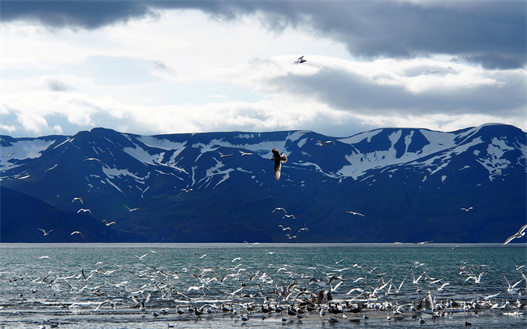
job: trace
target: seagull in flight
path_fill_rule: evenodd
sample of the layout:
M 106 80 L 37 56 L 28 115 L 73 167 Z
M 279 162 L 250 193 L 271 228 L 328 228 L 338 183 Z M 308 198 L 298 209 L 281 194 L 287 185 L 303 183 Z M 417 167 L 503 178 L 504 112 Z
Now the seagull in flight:
M 301 56 L 295 60 L 294 64 L 301 64 L 306 62 L 308 61 L 304 59 L 304 55 Z
M 240 150 L 239 152 L 241 153 L 241 156 L 253 155 L 253 153 L 248 152 L 244 152 Z
M 357 212 L 351 211 L 347 211 L 345 212 L 349 213 L 353 215 L 356 215 L 364 217 L 366 216 L 362 214 Z
M 274 209 L 272 213 L 274 213 L 276 211 L 281 211 L 279 210 L 284 211 L 285 214 L 287 214 L 287 212 L 284 208 L 278 207 Z
M 232 152 L 231 154 L 222 154 L 222 153 L 218 151 L 218 153 L 219 153 L 221 158 L 233 156 Z
M 83 234 L 79 231 L 74 231 L 69 235 L 73 235 L 78 234 L 82 236 L 84 238 Z
M 467 208 L 462 207 L 462 208 L 459 209 L 467 212 L 473 209 L 473 207 L 471 206 Z
M 122 205 L 124 206 L 131 212 L 135 211 L 141 208 L 139 207 L 135 208 L 131 208 L 124 204 Z
M 54 229 L 52 229 L 48 231 L 45 230 L 41 228 L 37 228 L 42 231 L 44 236 L 46 236 L 50 234 L 53 230 Z
M 330 143 L 334 143 L 332 144 L 336 145 L 335 141 L 330 140 L 326 141 L 323 142 L 319 140 L 316 140 L 314 141 L 319 143 L 319 146 L 323 147 Z
M 104 219 L 100 221 L 103 222 L 107 225 L 105 226 L 117 225 L 117 223 L 115 221 L 109 222 L 107 220 Z
M 287 156 L 284 154 L 280 155 L 279 151 L 275 148 L 272 149 L 273 157 L 269 159 L 275 162 L 274 167 L 274 174 L 276 179 L 279 180 L 281 175 L 281 164 L 287 162 Z
M 82 208 L 78 210 L 77 213 L 81 213 L 82 212 L 84 213 L 89 212 L 91 216 L 92 214 L 92 213 L 90 209 L 86 209 Z
M 76 201 L 80 201 L 81 204 L 83 204 L 83 202 L 82 198 L 78 197 L 74 197 L 72 201 L 72 203 Z
M 503 246 L 504 246 L 514 239 L 516 238 L 520 238 L 524 236 L 525 235 L 525 231 L 527 228 L 527 224 L 526 224 L 522 226 L 518 232 L 508 238 L 502 245 Z
M 184 189 L 180 189 L 186 193 L 188 193 L 194 189 L 191 188 L 187 189 L 183 188 Z

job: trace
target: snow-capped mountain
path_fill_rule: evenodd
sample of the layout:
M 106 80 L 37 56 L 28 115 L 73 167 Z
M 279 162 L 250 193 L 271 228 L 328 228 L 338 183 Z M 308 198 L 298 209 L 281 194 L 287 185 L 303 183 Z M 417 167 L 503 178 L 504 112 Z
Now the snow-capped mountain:
M 431 240 L 438 242 L 499 242 L 517 230 L 526 220 L 526 189 L 527 145 L 525 132 L 513 126 L 491 124 L 452 132 L 441 132 L 424 129 L 379 129 L 344 138 L 332 138 L 308 131 L 292 131 L 261 133 L 232 132 L 143 136 L 97 128 L 70 136 L 50 136 L 31 138 L 0 137 L 1 187 L 30 195 L 62 211 L 77 213 L 81 208 L 91 210 L 91 220 L 114 221 L 118 224 L 108 228 L 115 233 L 113 240 L 196 242 L 258 241 L 263 242 L 413 242 Z M 280 182 L 273 178 L 272 148 L 288 155 L 288 162 L 283 164 Z M 2 227 L 10 224 L 4 218 L 5 201 L 2 206 Z M 284 210 L 272 211 L 278 207 L 285 208 L 292 217 L 284 217 Z M 278 224 L 292 229 L 285 232 Z

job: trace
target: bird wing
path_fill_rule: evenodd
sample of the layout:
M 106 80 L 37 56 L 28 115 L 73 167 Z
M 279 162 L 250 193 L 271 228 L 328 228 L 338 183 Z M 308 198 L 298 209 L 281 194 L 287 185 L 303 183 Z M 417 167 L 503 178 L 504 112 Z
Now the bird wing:
M 273 155 L 275 158 L 279 158 L 280 156 L 280 155 L 279 151 L 275 148 L 273 148 L 272 151 Z
M 523 225 L 525 226 L 522 226 L 518 232 L 518 234 L 522 235 L 521 234 L 527 229 L 527 224 Z
M 284 154 L 283 153 L 280 157 L 280 161 L 284 163 L 287 162 L 288 159 L 286 155 Z
M 509 238 L 501 245 L 504 246 L 514 239 L 516 236 L 517 235 L 513 235 L 509 237 Z

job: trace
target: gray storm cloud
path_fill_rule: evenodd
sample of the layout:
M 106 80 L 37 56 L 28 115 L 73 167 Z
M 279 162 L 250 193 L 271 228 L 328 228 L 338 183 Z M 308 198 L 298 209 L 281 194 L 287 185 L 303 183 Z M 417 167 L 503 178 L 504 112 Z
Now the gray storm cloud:
M 308 28 L 317 34 L 344 43 L 352 55 L 368 57 L 411 57 L 437 53 L 455 55 L 465 60 L 480 64 L 488 68 L 506 69 L 524 67 L 526 62 L 527 33 L 525 27 L 526 21 L 527 3 L 523 1 L 467 1 L 439 3 L 422 3 L 395 1 L 208 1 L 40 1 L 8 1 L 2 1 L 1 21 L 32 20 L 50 27 L 94 29 L 104 26 L 144 17 L 157 17 L 164 9 L 196 9 L 208 14 L 213 19 L 229 21 L 245 15 L 259 15 L 263 26 L 271 30 L 279 31 L 287 27 Z

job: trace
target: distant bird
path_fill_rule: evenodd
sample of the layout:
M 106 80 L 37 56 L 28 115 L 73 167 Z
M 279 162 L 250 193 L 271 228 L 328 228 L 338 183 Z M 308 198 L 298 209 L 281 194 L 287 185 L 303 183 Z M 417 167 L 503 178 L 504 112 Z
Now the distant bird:
M 78 197 L 74 197 L 72 201 L 72 203 L 76 201 L 80 201 L 81 204 L 83 204 L 83 202 L 82 198 Z
M 297 218 L 293 215 L 291 215 L 285 214 L 282 218 L 282 219 L 287 218 L 291 218 L 295 219 Z
M 240 152 L 242 156 L 253 155 L 253 153 L 248 152 L 238 151 Z
M 107 225 L 105 226 L 117 225 L 117 223 L 115 221 L 109 222 L 107 220 L 104 219 L 100 221 L 103 222 Z
M 219 153 L 221 158 L 225 157 L 229 157 L 234 155 L 232 153 L 230 154 L 222 154 L 222 153 L 218 151 L 218 153 Z
M 292 229 L 289 227 L 284 227 L 284 226 L 280 224 L 280 225 L 277 226 L 280 227 L 281 227 L 283 231 L 290 230 Z
M 52 229 L 48 231 L 45 230 L 41 228 L 37 228 L 42 231 L 44 236 L 46 236 L 50 234 L 53 230 L 54 229 Z
M 306 62 L 308 61 L 304 59 L 304 55 L 301 56 L 295 60 L 294 64 L 301 64 Z
M 302 231 L 308 231 L 310 230 L 306 227 L 303 227 L 299 229 L 297 233 L 297 234 Z
M 93 158 L 89 158 L 82 160 L 85 161 L 92 161 L 103 162 L 99 159 L 95 158 L 91 157 Z
M 467 208 L 462 207 L 462 208 L 459 209 L 467 212 L 468 212 L 468 211 L 473 209 L 473 207 L 471 206 Z
M 89 212 L 91 216 L 92 214 L 92 213 L 90 209 L 86 209 L 82 208 L 78 210 L 77 213 L 81 213 L 82 212 L 84 213 Z
M 183 188 L 184 189 L 180 189 L 186 193 L 188 193 L 194 189 L 191 188 L 187 189 Z
M 18 152 L 14 152 L 9 154 L 8 153 L 8 157 L 12 157 L 13 155 L 17 153 Z
M 73 235 L 72 236 L 76 234 L 78 234 L 82 236 L 84 238 L 83 234 L 79 231 L 74 231 L 69 235 Z
M 297 235 L 291 236 L 290 234 L 286 234 L 286 236 L 287 236 L 289 240 L 294 239 L 298 238 L 295 236 Z
M 275 148 L 272 149 L 273 157 L 269 159 L 275 162 L 274 167 L 274 174 L 276 179 L 278 180 L 280 179 L 281 171 L 281 164 L 287 162 L 287 156 L 284 154 L 280 155 L 279 151 Z
M 514 239 L 516 238 L 520 238 L 524 236 L 525 235 L 525 231 L 527 228 L 527 224 L 526 224 L 522 226 L 518 232 L 508 238 L 502 245 L 503 246 L 504 246 Z
M 145 257 L 151 253 L 158 253 L 157 251 L 153 250 L 149 250 L 149 251 L 141 256 L 136 256 L 139 260 L 143 260 Z
M 353 215 L 356 215 L 364 217 L 366 216 L 362 214 L 357 212 L 351 211 L 347 211 L 345 212 L 349 213 Z
M 141 208 L 139 207 L 135 208 L 131 208 L 124 204 L 122 205 L 127 208 L 130 212 L 136 211 L 137 210 Z
M 274 209 L 272 213 L 274 213 L 276 211 L 281 211 L 279 210 L 284 211 L 285 214 L 287 214 L 287 212 L 284 208 L 278 207 Z
M 336 145 L 335 141 L 330 140 L 326 141 L 323 142 L 319 140 L 316 140 L 314 141 L 319 143 L 319 146 L 323 147 L 327 145 L 329 143 L 334 143 L 332 144 Z

